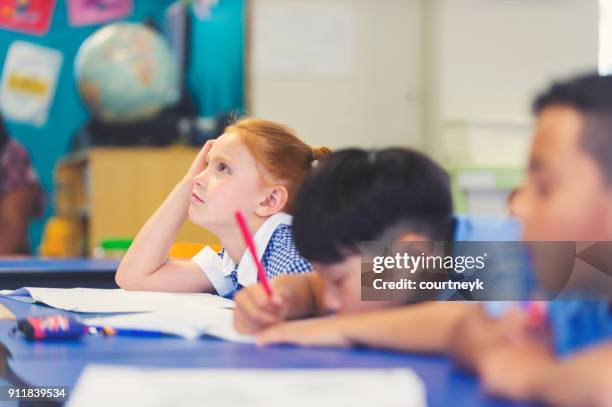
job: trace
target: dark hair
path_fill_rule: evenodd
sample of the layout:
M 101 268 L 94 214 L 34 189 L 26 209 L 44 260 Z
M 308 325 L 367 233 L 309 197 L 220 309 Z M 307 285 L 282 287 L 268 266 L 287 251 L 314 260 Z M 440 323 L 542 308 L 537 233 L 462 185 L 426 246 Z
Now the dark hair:
M 0 115 L 0 151 L 2 151 L 2 150 L 8 142 L 9 138 L 1 113 Z
M 551 87 L 537 97 L 534 102 L 533 107 L 534 114 L 539 115 L 544 109 L 554 106 L 566 106 L 576 110 L 583 117 L 584 123 L 580 143 L 583 149 L 595 159 L 608 181 L 612 183 L 612 76 L 603 76 L 596 74 L 589 74 L 572 78 L 566 81 L 552 83 Z
M 293 227 L 296 247 L 307 260 L 328 263 L 340 261 L 346 256 L 346 251 L 357 251 L 361 242 L 376 240 L 399 226 L 402 230 L 397 233 L 408 231 L 424 234 L 434 240 L 447 240 L 452 222 L 452 202 L 448 176 L 443 169 L 424 155 L 412 150 L 400 148 L 391 148 L 378 151 L 367 151 L 360 149 L 343 149 L 323 158 L 318 165 L 305 179 L 296 197 L 294 211 Z

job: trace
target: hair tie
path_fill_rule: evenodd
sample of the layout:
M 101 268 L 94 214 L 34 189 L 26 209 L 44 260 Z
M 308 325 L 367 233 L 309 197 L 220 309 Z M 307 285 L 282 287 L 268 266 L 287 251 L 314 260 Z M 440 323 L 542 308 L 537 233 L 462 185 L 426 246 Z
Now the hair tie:
M 368 155 L 368 157 L 367 159 L 369 164 L 373 165 L 376 161 L 377 159 L 378 151 L 376 150 L 371 150 Z
M 311 168 L 315 168 L 318 165 L 319 161 L 316 157 L 316 147 L 311 147 L 311 161 L 310 159 L 311 164 Z

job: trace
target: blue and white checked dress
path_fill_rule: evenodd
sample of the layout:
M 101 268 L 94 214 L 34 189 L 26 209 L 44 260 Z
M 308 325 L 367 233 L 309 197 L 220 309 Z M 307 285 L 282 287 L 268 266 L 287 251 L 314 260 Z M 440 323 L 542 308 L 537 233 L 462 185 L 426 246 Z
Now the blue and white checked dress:
M 310 263 L 300 255 L 293 241 L 292 233 L 290 225 L 281 224 L 275 230 L 261 259 L 261 261 L 266 271 L 266 274 L 269 279 L 285 274 L 295 274 L 313 271 Z M 230 276 L 237 290 L 243 287 L 238 283 L 238 271 L 239 263 L 234 268 Z M 224 249 L 218 254 L 223 257 Z
M 255 234 L 254 239 L 260 254 L 263 249 L 260 259 L 266 271 L 267 278 L 271 279 L 280 275 L 304 273 L 312 271 L 312 265 L 299 254 L 293 240 L 290 216 L 284 213 L 275 215 L 266 221 Z M 238 290 L 244 286 L 256 282 L 256 270 L 247 251 L 239 264 L 234 264 L 232 260 L 226 257 L 225 249 L 213 255 L 211 248 L 205 248 L 202 252 L 198 253 L 192 260 L 200 266 L 209 279 L 219 295 L 230 297 Z M 240 264 L 246 261 L 251 264 L 245 266 Z M 240 276 L 240 273 L 248 273 L 248 276 Z M 271 236 L 266 241 L 267 235 Z

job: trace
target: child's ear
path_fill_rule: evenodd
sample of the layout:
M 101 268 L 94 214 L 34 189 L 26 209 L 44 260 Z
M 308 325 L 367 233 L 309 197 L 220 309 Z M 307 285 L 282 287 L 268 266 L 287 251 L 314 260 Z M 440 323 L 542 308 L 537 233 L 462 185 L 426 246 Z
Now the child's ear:
M 431 239 L 427 236 L 423 234 L 417 233 L 413 233 L 409 232 L 403 234 L 398 237 L 397 241 L 402 242 L 429 242 Z
M 431 254 L 433 250 L 433 243 L 429 237 L 419 233 L 406 233 L 399 236 L 397 239 L 398 242 L 402 242 L 409 243 L 411 248 L 422 252 L 427 254 Z
M 255 210 L 256 215 L 263 217 L 267 217 L 279 212 L 283 210 L 288 200 L 288 192 L 285 186 L 280 185 L 274 187 L 266 192 L 264 200 L 259 203 Z

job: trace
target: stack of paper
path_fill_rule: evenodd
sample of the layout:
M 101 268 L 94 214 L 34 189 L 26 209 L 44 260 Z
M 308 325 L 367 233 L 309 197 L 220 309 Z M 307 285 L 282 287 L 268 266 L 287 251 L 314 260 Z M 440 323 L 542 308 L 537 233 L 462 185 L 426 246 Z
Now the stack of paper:
M 83 322 L 91 326 L 102 327 L 111 327 L 117 329 L 124 329 L 161 332 L 174 335 L 193 340 L 203 335 L 215 336 L 230 341 L 237 342 L 250 343 L 254 341 L 254 337 L 238 334 L 233 327 L 233 309 L 213 309 L 209 307 L 193 306 L 193 305 L 170 311 L 111 316 L 85 319 Z
M 120 289 L 107 289 L 75 288 L 69 289 L 55 288 L 25 287 L 15 291 L 7 290 L 0 291 L 0 295 L 27 302 L 39 302 L 54 308 L 70 311 L 88 313 L 108 313 L 165 311 L 179 309 L 189 305 L 208 307 L 214 309 L 230 309 L 234 307 L 234 301 L 219 296 L 205 293 L 175 293 L 128 291 Z
M 195 339 L 203 335 L 209 335 L 236 342 L 254 342 L 252 337 L 238 334 L 233 327 L 233 315 L 234 302 L 219 296 L 201 293 L 172 293 L 125 291 L 121 289 L 102 289 L 80 288 L 67 289 L 27 287 L 13 291 L 0 291 L 0 294 L 20 301 L 43 303 L 51 307 L 63 310 L 83 313 L 114 314 L 107 317 L 86 318 L 84 322 L 89 325 L 131 330 L 152 331 L 175 335 L 188 339 Z M 131 313 L 117 315 L 117 313 Z
M 258 407 L 281 406 L 302 407 L 325 406 L 344 407 L 399 406 L 426 407 L 426 398 L 424 385 L 414 372 L 407 369 L 373 369 L 367 370 L 359 369 L 280 369 L 276 370 L 264 369 L 239 370 L 233 369 L 165 369 L 161 370 L 91 365 L 84 370 L 67 407 L 105 407 L 111 405 L 182 406 L 239 406 Z

